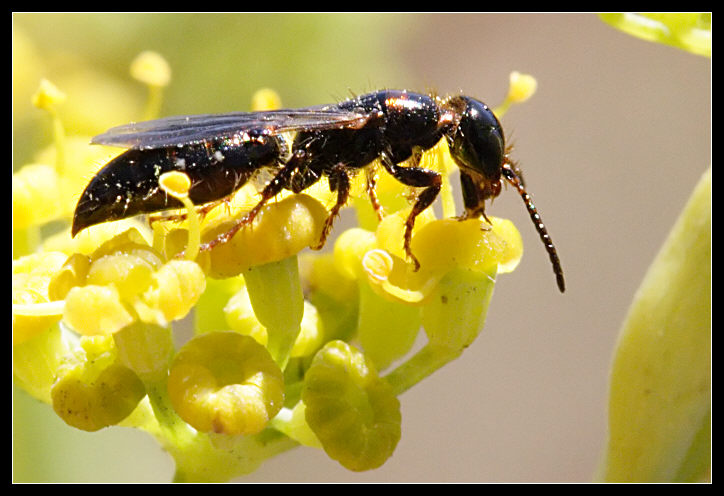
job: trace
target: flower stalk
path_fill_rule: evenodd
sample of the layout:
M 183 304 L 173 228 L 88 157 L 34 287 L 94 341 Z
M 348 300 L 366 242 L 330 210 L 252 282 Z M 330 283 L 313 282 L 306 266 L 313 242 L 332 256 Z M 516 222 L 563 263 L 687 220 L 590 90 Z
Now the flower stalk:
M 244 277 L 254 312 L 260 323 L 267 328 L 267 348 L 280 368 L 284 369 L 289 359 L 291 351 L 300 332 L 304 308 L 304 300 L 298 270 L 297 259 L 295 255 L 279 261 L 254 267 L 244 273 Z

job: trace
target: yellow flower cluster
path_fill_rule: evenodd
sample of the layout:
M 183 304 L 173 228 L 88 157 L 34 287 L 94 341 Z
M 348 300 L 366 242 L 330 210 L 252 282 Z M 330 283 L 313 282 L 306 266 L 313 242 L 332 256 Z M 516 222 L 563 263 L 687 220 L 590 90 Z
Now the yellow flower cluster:
M 103 244 L 90 256 L 75 254 L 57 275 L 64 281 L 55 283 L 57 297 L 64 298 L 66 303 L 64 318 L 73 329 L 84 335 L 113 334 L 136 320 L 164 326 L 169 322 L 185 317 L 203 292 L 205 284 L 205 275 L 196 263 L 183 260 L 170 260 L 164 264 L 160 254 L 147 244 L 138 231 L 131 229 Z
M 352 193 L 362 226 L 341 232 L 331 252 L 297 258 L 298 252 L 318 244 L 333 197 L 325 180 L 301 194 L 284 194 L 266 205 L 247 228 L 210 250 L 198 249 L 238 223 L 259 198 L 251 183 L 243 187 L 233 197 L 210 208 L 193 206 L 188 197 L 190 179 L 181 172 L 163 174 L 158 185 L 186 206 L 181 212 L 155 219 L 151 229 L 134 220 L 93 226 L 71 240 L 67 230 L 41 241 L 27 234 L 47 222 L 68 219 L 91 169 L 102 162 L 65 144 L 55 166 L 36 164 L 23 167 L 13 178 L 14 229 L 27 241 L 17 252 L 45 250 L 13 261 L 13 314 L 14 370 L 17 383 L 38 398 L 48 402 L 69 425 L 91 431 L 120 423 L 146 429 L 161 440 L 187 477 L 222 478 L 221 472 L 248 471 L 254 463 L 298 443 L 322 449 L 350 470 L 368 470 L 382 465 L 393 453 L 401 432 L 400 406 L 396 396 L 463 351 L 481 330 L 496 274 L 514 270 L 523 252 L 519 233 L 508 220 L 436 220 L 430 208 L 418 217 L 411 246 L 422 265 L 418 271 L 405 258 L 402 233 L 409 208 L 405 189 L 385 173 L 377 181 L 377 196 L 388 214 L 380 221 L 371 211 L 364 187 L 355 181 Z M 170 79 L 170 70 L 156 54 L 146 53 L 133 62 L 132 74 L 148 85 L 151 100 Z M 430 344 L 412 359 L 383 377 L 378 374 L 409 351 L 422 326 Z M 193 312 L 194 337 L 174 351 L 172 325 Z M 443 142 L 426 156 L 422 165 L 448 174 L 452 171 Z M 60 92 L 46 82 L 35 100 L 40 107 L 51 108 L 61 102 Z M 256 110 L 279 106 L 279 96 L 265 89 L 254 96 Z M 527 89 L 511 91 L 513 101 L 523 100 L 536 86 L 527 78 L 516 77 Z M 448 183 L 442 196 L 445 216 L 455 216 Z M 58 143 L 67 141 L 59 131 Z

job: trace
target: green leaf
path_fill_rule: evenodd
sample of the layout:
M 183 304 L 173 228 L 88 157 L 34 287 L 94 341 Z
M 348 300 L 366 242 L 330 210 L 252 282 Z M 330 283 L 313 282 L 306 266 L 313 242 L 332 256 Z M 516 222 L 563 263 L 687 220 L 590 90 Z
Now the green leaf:
M 710 448 L 706 446 L 710 433 L 711 389 L 711 169 L 702 178 L 641 285 L 619 337 L 611 374 L 609 406 L 609 440 L 600 478 L 606 481 L 635 481 L 660 482 L 680 480 L 702 475 L 703 468 L 709 466 Z
M 603 21 L 631 35 L 647 40 L 676 47 L 692 53 L 709 57 L 711 56 L 711 13 L 649 13 L 645 14 L 631 13 L 609 13 L 598 15 Z

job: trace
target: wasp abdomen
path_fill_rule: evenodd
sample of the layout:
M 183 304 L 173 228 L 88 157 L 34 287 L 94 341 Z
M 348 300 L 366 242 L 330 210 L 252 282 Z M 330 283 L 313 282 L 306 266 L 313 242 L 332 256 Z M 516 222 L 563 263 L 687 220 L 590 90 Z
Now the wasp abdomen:
M 83 192 L 75 212 L 72 230 L 73 236 L 86 227 L 108 221 L 127 218 L 135 215 L 182 207 L 182 203 L 164 192 L 157 182 L 162 173 L 173 171 L 186 172 L 191 181 L 189 196 L 193 204 L 202 204 L 225 198 L 245 184 L 261 166 L 276 164 L 284 149 L 282 138 L 261 132 L 255 133 L 245 133 L 227 138 L 169 147 L 150 149 L 131 149 L 112 160 L 99 171 Z

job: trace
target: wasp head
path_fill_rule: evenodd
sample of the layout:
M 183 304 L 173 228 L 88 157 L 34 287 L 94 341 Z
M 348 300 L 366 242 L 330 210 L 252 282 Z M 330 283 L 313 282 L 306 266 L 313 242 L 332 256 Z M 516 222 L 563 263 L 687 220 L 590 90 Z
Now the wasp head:
M 484 201 L 498 196 L 501 190 L 501 174 L 505 159 L 505 141 L 502 127 L 493 112 L 482 102 L 466 96 L 454 96 L 445 103 L 448 112 L 454 116 L 453 124 L 446 133 L 450 153 L 460 170 L 463 198 L 466 210 L 465 217 L 477 217 L 484 214 Z
M 451 155 L 462 171 L 470 173 L 473 177 L 481 175 L 484 181 L 497 182 L 501 176 L 501 170 L 505 156 L 505 141 L 502 127 L 493 112 L 484 103 L 469 97 L 457 96 L 450 99 L 448 103 L 451 109 L 457 116 L 457 124 L 446 134 Z

